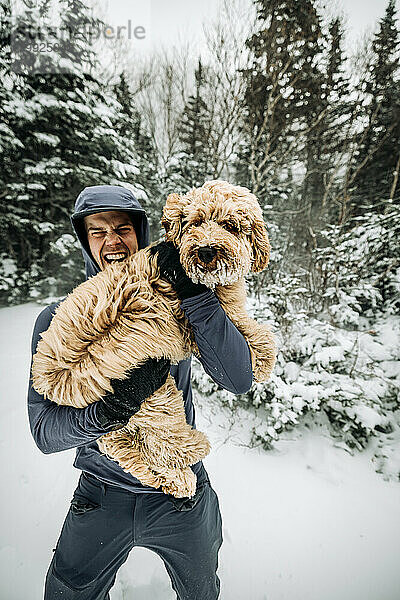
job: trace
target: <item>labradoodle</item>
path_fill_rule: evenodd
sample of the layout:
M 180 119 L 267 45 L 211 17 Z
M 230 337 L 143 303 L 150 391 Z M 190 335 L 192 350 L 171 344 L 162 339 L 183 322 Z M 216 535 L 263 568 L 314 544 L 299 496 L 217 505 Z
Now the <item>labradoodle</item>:
M 121 265 L 111 265 L 76 288 L 59 306 L 48 330 L 42 334 L 33 362 L 33 378 L 35 390 L 60 404 L 83 407 L 98 400 L 107 392 L 112 392 L 111 379 L 122 379 L 131 368 L 140 365 L 148 358 L 168 358 L 174 363 L 199 352 L 193 334 L 172 286 L 158 275 L 157 258 L 146 248 L 137 252 Z M 166 241 L 172 242 L 179 250 L 183 268 L 193 281 L 202 283 L 214 290 L 225 312 L 245 338 L 250 348 L 255 382 L 266 381 L 274 366 L 276 352 L 273 334 L 267 325 L 258 323 L 246 313 L 244 276 L 251 271 L 258 272 L 265 268 L 269 259 L 270 244 L 258 201 L 246 188 L 216 180 L 208 182 L 184 195 L 172 194 L 168 196 L 162 218 Z M 166 493 L 179 497 L 194 496 L 197 478 L 190 467 L 208 454 L 210 446 L 206 436 L 186 423 L 182 394 L 176 387 L 173 379 L 169 374 L 166 383 L 145 402 L 124 428 L 104 434 L 98 441 L 100 450 L 147 486 L 160 487 Z

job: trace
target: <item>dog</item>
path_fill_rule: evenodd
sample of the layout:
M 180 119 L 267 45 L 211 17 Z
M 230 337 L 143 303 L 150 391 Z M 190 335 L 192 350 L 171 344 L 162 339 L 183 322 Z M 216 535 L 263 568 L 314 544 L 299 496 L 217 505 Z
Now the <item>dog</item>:
M 123 379 L 131 368 L 140 366 L 147 358 L 169 358 L 173 364 L 199 353 L 193 333 L 170 283 L 161 278 L 157 265 L 157 254 L 152 255 L 151 245 L 129 257 L 124 263 L 112 265 L 78 286 L 58 307 L 48 330 L 43 333 L 33 360 L 32 374 L 35 390 L 58 403 L 83 408 L 112 391 L 110 379 Z M 258 323 L 247 314 L 244 278 L 250 271 L 259 272 L 268 265 L 270 250 L 269 239 L 257 198 L 246 188 L 232 185 L 224 181 L 213 180 L 182 195 L 170 194 L 163 209 L 162 222 L 166 242 L 172 242 L 179 251 L 182 266 L 191 279 L 213 289 L 227 315 L 245 338 L 250 349 L 254 379 L 259 382 L 268 380 L 276 359 L 276 348 L 273 334 L 267 325 Z M 182 394 L 169 374 L 166 383 L 141 405 L 124 428 L 104 434 L 98 441 L 100 450 L 139 480 L 177 498 L 192 497 L 196 490 L 196 477 L 190 467 L 210 453 L 210 445 L 206 435 L 186 423 Z

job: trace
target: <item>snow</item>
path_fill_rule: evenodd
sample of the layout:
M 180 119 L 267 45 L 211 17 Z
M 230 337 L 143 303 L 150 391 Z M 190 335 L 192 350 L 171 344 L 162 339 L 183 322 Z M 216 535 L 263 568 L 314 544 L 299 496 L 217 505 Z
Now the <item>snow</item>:
M 122 162 L 112 158 L 111 163 L 114 172 L 117 177 L 127 178 L 131 175 L 136 175 L 140 173 L 140 172 L 136 165 Z
M 44 184 L 36 183 L 27 183 L 26 187 L 30 190 L 46 190 L 46 186 Z M 29 196 L 27 196 L 27 199 L 29 199 Z
M 82 76 L 82 72 L 80 66 L 72 61 L 72 60 L 64 58 L 59 58 L 57 64 L 59 69 L 68 72 L 77 76 L 80 77 Z
M 70 109 L 75 110 L 73 111 L 78 111 L 84 114 L 91 115 L 93 111 L 93 108 L 84 104 L 80 102 L 72 101 L 68 100 L 65 104 Z
M 23 119 L 29 122 L 34 120 L 36 116 L 34 109 L 38 107 L 38 105 L 34 103 L 30 102 L 29 103 L 18 98 L 9 103 L 5 103 L 5 109 L 18 118 L 22 120 Z
M 33 134 L 36 139 L 40 142 L 44 144 L 47 144 L 51 146 L 56 146 L 60 143 L 60 138 L 57 136 L 41 132 L 34 132 Z
M 145 190 L 139 185 L 134 185 L 130 183 L 115 178 L 110 181 L 110 185 L 119 185 L 124 187 L 133 193 L 136 198 L 140 201 L 141 200 L 148 200 L 148 196 Z
M 35 224 L 34 225 L 34 230 L 43 235 L 47 234 L 53 231 L 55 227 L 54 223 L 48 222 L 42 222 Z
M 52 249 L 59 253 L 62 257 L 68 257 L 70 253 L 72 247 L 76 246 L 76 241 L 74 237 L 70 234 L 64 234 L 51 244 Z
M 30 176 L 37 175 L 45 175 L 51 172 L 51 169 L 55 169 L 60 173 L 67 172 L 62 167 L 64 164 L 62 160 L 58 157 L 51 157 L 53 158 L 44 159 L 36 163 L 32 166 L 26 166 L 25 171 L 26 175 Z
M 235 409 L 235 399 L 232 395 L 232 411 L 196 394 L 198 428 L 208 433 L 213 448 L 205 463 L 213 486 L 218 494 L 223 518 L 224 542 L 219 556 L 222 600 L 398 600 L 400 587 L 398 560 L 400 553 L 400 483 L 386 480 L 375 472 L 371 460 L 375 448 L 351 455 L 332 441 L 323 422 L 308 428 L 307 423 L 281 436 L 272 452 L 246 446 L 254 419 L 251 410 Z M 30 338 L 34 320 L 43 307 L 33 304 L 1 309 L 0 376 L 0 445 L 3 451 L 2 472 L 3 489 L 1 517 L 0 566 L 0 597 L 9 600 L 41 599 L 45 574 L 80 472 L 72 468 L 73 450 L 51 455 L 41 455 L 30 435 L 25 403 L 30 354 Z M 158 556 L 144 549 L 135 548 L 120 571 L 110 600 L 171 600 L 175 598 L 163 565 Z M 400 463 L 400 444 L 396 445 L 389 460 Z M 380 459 L 375 451 L 376 466 Z
M 377 411 L 370 407 L 365 405 L 345 409 L 349 416 L 357 418 L 366 427 L 372 430 L 377 426 L 375 425 L 381 425 L 385 423 L 386 419 L 379 415 Z
M 3 258 L 1 265 L 2 274 L 5 278 L 6 277 L 14 275 L 17 271 L 17 266 L 14 258 Z

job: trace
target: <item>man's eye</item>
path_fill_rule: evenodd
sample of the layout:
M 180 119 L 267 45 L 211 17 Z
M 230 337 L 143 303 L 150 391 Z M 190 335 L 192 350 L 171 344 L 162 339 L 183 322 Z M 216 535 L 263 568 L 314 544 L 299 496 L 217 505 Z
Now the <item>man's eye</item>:
M 131 232 L 132 228 L 128 227 L 124 227 L 122 228 L 118 228 L 117 233 L 119 234 L 123 234 L 123 235 L 128 233 Z
M 103 237 L 105 234 L 105 232 L 103 231 L 92 231 L 91 234 L 92 237 L 99 238 Z

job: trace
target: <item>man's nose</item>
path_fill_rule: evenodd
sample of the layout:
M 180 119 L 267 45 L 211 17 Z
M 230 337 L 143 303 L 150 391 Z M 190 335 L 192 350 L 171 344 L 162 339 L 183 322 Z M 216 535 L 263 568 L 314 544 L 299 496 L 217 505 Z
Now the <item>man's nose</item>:
M 121 239 L 117 232 L 114 231 L 110 231 L 106 233 L 106 245 L 113 246 L 119 244 L 121 241 Z

